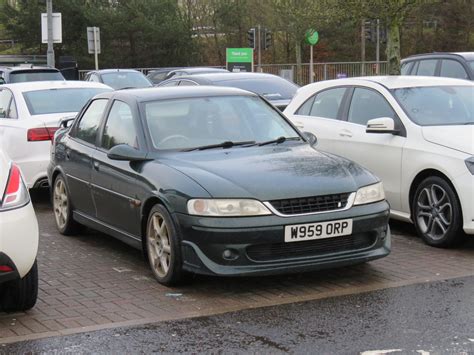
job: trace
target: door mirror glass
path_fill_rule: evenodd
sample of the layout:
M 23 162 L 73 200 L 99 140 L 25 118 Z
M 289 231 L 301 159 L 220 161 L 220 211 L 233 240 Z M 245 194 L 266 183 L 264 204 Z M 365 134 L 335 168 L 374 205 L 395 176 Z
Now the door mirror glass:
M 317 144 L 317 138 L 313 133 L 309 132 L 302 132 L 303 135 L 307 141 L 311 146 L 313 146 Z
M 120 144 L 116 145 L 110 149 L 107 155 L 109 159 L 113 160 L 132 161 L 142 161 L 146 160 L 146 153 L 138 150 L 126 144 Z
M 395 129 L 395 124 L 393 119 L 389 117 L 380 117 L 382 118 L 378 118 L 372 119 L 367 122 L 366 131 L 368 133 L 389 133 L 391 134 L 399 132 Z

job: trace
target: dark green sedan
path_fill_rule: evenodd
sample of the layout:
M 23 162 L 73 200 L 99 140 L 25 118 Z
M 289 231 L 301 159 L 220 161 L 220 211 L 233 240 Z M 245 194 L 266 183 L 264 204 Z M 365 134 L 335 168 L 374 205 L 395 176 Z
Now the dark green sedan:
M 276 109 L 258 95 L 239 89 L 201 86 L 197 87 L 138 89 L 100 94 L 88 103 L 72 124 L 56 133 L 48 174 L 57 228 L 63 234 L 74 234 L 80 224 L 102 231 L 144 251 L 154 275 L 159 282 L 167 285 L 176 284 L 186 272 L 215 275 L 262 275 L 291 272 L 300 272 L 360 263 L 386 256 L 390 251 L 389 210 L 381 182 L 369 172 L 351 161 L 314 149 L 316 138 L 310 134 L 302 134 Z

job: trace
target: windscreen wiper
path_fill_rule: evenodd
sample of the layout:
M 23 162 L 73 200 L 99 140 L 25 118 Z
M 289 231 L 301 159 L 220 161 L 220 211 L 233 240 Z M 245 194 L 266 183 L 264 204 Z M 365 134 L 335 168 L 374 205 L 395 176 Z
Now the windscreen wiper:
M 300 137 L 286 137 L 282 136 L 275 139 L 258 143 L 254 144 L 260 146 L 262 146 L 272 144 L 280 144 L 288 140 L 302 140 L 302 138 Z
M 255 144 L 255 141 L 241 141 L 237 142 L 229 141 L 224 141 L 224 142 L 216 144 L 208 145 L 183 149 L 180 151 L 185 151 L 185 152 L 189 151 L 200 150 L 204 150 L 218 148 L 231 148 L 231 147 L 244 145 Z

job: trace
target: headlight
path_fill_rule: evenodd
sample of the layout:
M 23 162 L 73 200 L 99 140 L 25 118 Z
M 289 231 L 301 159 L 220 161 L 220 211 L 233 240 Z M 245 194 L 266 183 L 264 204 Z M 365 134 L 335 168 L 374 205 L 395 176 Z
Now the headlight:
M 385 195 L 382 182 L 380 182 L 375 184 L 363 187 L 358 189 L 354 202 L 354 205 L 359 205 L 371 203 L 383 200 L 385 199 Z
M 470 173 L 474 175 L 474 156 L 472 157 L 471 157 L 465 160 L 465 163 L 467 167 L 470 172 Z
M 270 215 L 271 213 L 261 202 L 249 199 L 193 199 L 188 201 L 187 206 L 188 211 L 190 215 L 229 217 L 234 216 L 247 216 Z

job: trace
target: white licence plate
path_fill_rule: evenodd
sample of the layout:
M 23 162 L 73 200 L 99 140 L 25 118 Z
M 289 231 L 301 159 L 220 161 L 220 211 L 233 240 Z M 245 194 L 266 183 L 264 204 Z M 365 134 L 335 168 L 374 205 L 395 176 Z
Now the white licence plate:
M 344 219 L 346 220 L 341 220 L 325 222 L 294 225 L 285 226 L 285 242 L 296 242 L 310 240 L 321 239 L 342 236 L 352 234 L 352 219 Z

